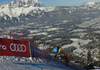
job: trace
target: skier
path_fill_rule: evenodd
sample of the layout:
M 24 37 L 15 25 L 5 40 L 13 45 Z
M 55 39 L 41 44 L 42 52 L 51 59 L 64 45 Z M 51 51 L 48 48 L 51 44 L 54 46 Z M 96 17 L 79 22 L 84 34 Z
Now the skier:
M 54 57 L 57 59 L 57 54 L 58 56 L 61 50 L 60 46 L 58 46 L 54 48 L 53 51 L 55 55 Z

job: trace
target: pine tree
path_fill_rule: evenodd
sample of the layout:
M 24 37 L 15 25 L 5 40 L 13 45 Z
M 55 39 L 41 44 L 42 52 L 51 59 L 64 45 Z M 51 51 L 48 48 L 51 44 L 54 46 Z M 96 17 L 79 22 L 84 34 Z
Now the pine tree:
M 98 61 L 99 61 L 98 65 L 100 66 L 100 49 L 99 47 L 97 58 L 98 56 Z
M 90 49 L 87 54 L 87 65 L 92 64 L 93 58 L 92 59 Z
M 100 49 L 99 47 L 98 54 L 98 60 L 100 63 Z

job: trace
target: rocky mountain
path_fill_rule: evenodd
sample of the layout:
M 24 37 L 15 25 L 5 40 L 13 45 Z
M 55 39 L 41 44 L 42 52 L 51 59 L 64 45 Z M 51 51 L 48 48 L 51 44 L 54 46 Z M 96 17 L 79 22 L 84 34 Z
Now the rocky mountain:
M 5 3 L 0 6 L 0 28 L 2 28 L 2 29 L 11 30 L 12 29 L 12 31 L 17 31 L 20 32 L 23 31 L 23 28 L 24 28 L 25 31 L 28 32 L 26 34 L 30 34 L 30 35 L 35 32 L 34 31 L 30 31 L 34 29 L 37 29 L 37 32 L 35 31 L 36 34 L 35 35 L 43 35 L 43 38 L 44 36 L 47 36 L 47 37 L 53 36 L 59 34 L 59 32 L 68 31 L 68 28 L 69 30 L 75 29 L 75 28 L 88 28 L 88 27 L 97 27 L 98 26 L 99 29 L 99 26 L 98 25 L 99 25 L 99 16 L 100 16 L 100 2 L 98 1 L 97 2 L 88 2 L 88 3 L 83 3 L 81 6 L 72 6 L 72 7 L 67 7 L 67 6 L 59 6 L 59 7 L 44 7 L 42 3 L 36 0 L 26 0 L 24 1 L 24 0 L 15 0 L 10 3 L 10 2 Z M 26 30 L 25 30 L 25 27 L 28 27 L 28 29 L 26 28 Z M 22 27 L 20 28 L 20 26 L 23 26 L 23 28 Z M 39 34 L 39 32 L 42 32 Z M 20 30 L 18 30 L 20 28 Z M 13 27 L 13 28 L 10 27 Z M 15 28 L 13 29 L 13 28 Z M 22 29 L 22 30 L 21 29 Z M 48 35 L 48 36 L 47 35 Z
M 11 2 L 12 3 L 8 2 L 4 3 L 3 5 L 7 5 L 12 8 L 13 6 L 13 8 L 20 7 L 24 7 L 22 6 L 27 7 L 31 6 L 38 7 L 44 7 L 42 3 L 36 0 L 24 0 L 26 1 L 22 0 L 15 0 Z
M 18 17 L 22 14 L 26 14 L 33 10 L 39 11 L 38 10 L 38 7 L 44 7 L 42 3 L 37 1 L 38 0 L 24 0 L 26 1 L 20 0 L 16 0 L 12 1 L 11 3 L 9 2 L 7 2 L 1 5 L 0 8 L 0 16 L 3 17 L 6 15 L 7 16 L 11 18 L 14 17 Z M 37 8 L 35 8 L 36 6 Z
M 8 26 L 12 25 L 16 25 L 17 22 L 17 26 L 20 22 L 21 24 L 20 18 L 18 18 L 22 15 L 26 15 L 30 13 L 30 12 L 37 13 L 37 15 L 39 11 L 44 10 L 45 7 L 44 7 L 42 3 L 36 0 L 24 0 L 26 1 L 22 0 L 15 0 L 10 3 L 10 2 L 3 3 L 5 4 L 0 5 L 0 16 L 1 28 L 2 26 L 5 27 L 5 25 Z
M 37 29 L 38 32 L 34 32 L 38 34 L 35 35 L 40 35 L 37 33 L 41 32 L 40 34 L 44 35 L 43 36 L 43 37 L 45 36 L 49 37 L 47 36 L 52 36 L 58 34 L 60 33 L 58 32 L 68 31 L 68 29 L 80 28 L 80 27 L 82 28 L 98 26 L 99 24 L 100 9 L 99 5 L 100 3 L 99 1 L 95 2 L 92 2 L 84 3 L 80 6 L 75 6 L 69 7 L 65 6 L 53 7 L 44 7 L 42 3 L 37 1 L 38 0 L 13 0 L 15 1 L 5 3 L 0 6 L 0 27 L 3 29 L 10 30 L 12 29 L 14 31 L 19 31 L 17 32 L 23 31 L 23 27 L 22 30 L 18 30 L 17 28 L 21 28 L 19 26 L 24 26 L 24 31 L 26 26 L 30 28 L 29 31 L 26 27 L 26 29 L 27 34 L 35 33 L 30 30 L 35 29 Z M 12 28 L 10 27 L 14 27 L 14 29 Z

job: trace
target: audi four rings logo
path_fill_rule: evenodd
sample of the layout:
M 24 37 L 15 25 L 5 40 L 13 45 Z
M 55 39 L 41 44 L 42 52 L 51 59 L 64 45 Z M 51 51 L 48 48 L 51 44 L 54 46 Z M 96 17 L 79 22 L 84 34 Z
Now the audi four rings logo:
M 11 51 L 20 52 L 26 52 L 26 46 L 23 44 L 17 44 L 11 43 L 10 46 Z

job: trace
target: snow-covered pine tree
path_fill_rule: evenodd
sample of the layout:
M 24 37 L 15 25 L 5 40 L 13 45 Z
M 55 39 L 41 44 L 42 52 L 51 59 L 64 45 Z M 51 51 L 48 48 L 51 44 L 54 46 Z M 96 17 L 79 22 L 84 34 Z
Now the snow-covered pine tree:
M 97 56 L 98 60 L 99 64 L 98 62 L 98 66 L 100 66 L 100 48 L 97 49 L 99 49 L 98 52 Z
M 90 50 L 87 52 L 87 65 L 92 64 L 93 60 L 93 58 L 92 58 Z
M 100 61 L 100 49 L 99 47 L 98 54 L 98 61 Z

